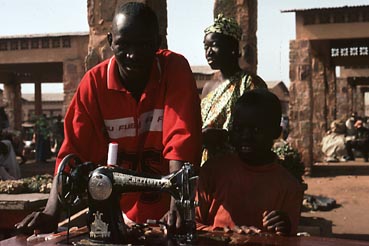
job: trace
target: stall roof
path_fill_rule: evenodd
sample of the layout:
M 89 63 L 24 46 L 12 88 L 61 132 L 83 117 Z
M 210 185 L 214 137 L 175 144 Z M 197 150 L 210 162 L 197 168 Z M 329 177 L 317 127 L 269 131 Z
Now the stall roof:
M 369 5 L 347 5 L 343 6 L 329 7 L 313 8 L 297 9 L 295 9 L 281 10 L 282 13 L 295 12 L 304 12 L 308 11 L 325 10 L 343 9 L 347 8 L 346 9 L 356 8 L 369 7 Z

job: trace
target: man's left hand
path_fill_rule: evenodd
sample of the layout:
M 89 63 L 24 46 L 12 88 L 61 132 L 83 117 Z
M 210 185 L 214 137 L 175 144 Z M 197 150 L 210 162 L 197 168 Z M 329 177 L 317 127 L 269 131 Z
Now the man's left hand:
M 176 205 L 175 200 L 173 197 L 171 199 L 170 208 L 168 212 L 162 217 L 161 221 L 165 223 L 168 227 L 167 230 L 171 231 L 175 231 L 175 230 L 180 228 L 182 223 L 182 219 Z M 183 161 L 171 160 L 169 162 L 169 172 L 172 173 L 179 170 L 183 165 Z

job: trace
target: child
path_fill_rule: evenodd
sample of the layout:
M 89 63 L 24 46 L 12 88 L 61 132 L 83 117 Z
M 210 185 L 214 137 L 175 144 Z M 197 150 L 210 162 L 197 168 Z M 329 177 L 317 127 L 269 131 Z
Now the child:
M 296 233 L 300 214 L 300 207 L 302 202 L 303 190 L 299 182 L 286 169 L 276 162 L 276 156 L 271 150 L 274 140 L 280 136 L 281 130 L 280 126 L 281 108 L 279 99 L 266 89 L 257 89 L 247 92 L 237 100 L 233 113 L 233 121 L 230 131 L 230 140 L 236 151 L 205 163 L 201 169 L 197 193 L 199 205 L 196 210 L 197 229 L 212 230 L 220 228 L 238 228 L 246 233 L 253 232 L 257 233 L 262 231 L 273 232 L 279 235 L 291 235 Z

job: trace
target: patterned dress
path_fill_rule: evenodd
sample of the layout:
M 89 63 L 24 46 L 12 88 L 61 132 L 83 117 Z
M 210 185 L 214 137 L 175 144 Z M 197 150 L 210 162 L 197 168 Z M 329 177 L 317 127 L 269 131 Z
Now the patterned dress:
M 265 82 L 260 79 L 255 79 L 250 75 L 243 71 L 240 71 L 225 81 L 214 90 L 204 97 L 201 102 L 201 112 L 203 125 L 202 126 L 203 129 L 209 127 L 229 130 L 232 120 L 231 112 L 238 98 L 245 92 L 257 88 L 267 88 Z M 230 148 L 226 146 L 220 146 L 214 150 L 204 149 L 202 163 L 210 157 L 214 156 L 220 153 L 227 152 Z

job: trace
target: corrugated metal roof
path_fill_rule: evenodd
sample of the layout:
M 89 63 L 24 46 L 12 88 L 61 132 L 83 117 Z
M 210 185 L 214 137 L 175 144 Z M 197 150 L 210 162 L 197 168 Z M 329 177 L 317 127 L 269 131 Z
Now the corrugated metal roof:
M 46 101 L 50 102 L 55 101 L 53 102 L 63 101 L 64 99 L 64 94 L 62 93 L 42 93 L 42 101 Z M 32 102 L 35 100 L 34 94 L 32 93 L 22 93 L 22 98 L 27 101 Z
M 329 7 L 313 8 L 299 9 L 295 9 L 281 10 L 282 13 L 293 12 L 303 12 L 308 11 L 325 10 L 332 10 L 341 9 L 356 8 L 369 7 L 369 5 L 347 5 L 343 6 Z
M 64 33 L 54 33 L 36 34 L 26 34 L 12 35 L 0 36 L 0 39 L 7 39 L 24 38 L 39 38 L 52 37 L 71 36 L 88 36 L 89 34 L 89 32 L 66 32 Z

